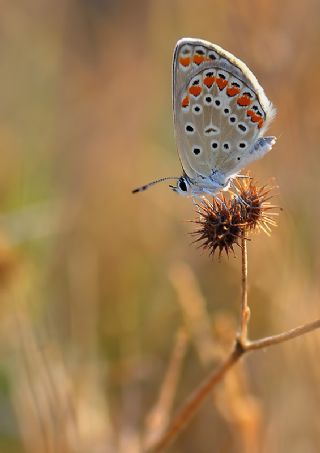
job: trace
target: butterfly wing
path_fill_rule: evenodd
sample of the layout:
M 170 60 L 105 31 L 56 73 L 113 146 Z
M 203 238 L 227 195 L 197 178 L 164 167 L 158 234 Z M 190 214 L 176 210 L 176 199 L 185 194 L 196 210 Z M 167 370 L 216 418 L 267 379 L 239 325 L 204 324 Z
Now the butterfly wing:
M 189 38 L 184 38 L 177 43 L 174 54 L 173 69 L 173 101 L 174 119 L 176 138 L 179 156 L 185 173 L 194 181 L 208 177 L 217 171 L 227 178 L 236 173 L 242 168 L 258 158 L 271 148 L 273 144 L 270 140 L 266 143 L 259 140 L 275 115 L 275 111 L 256 78 L 244 63 L 218 46 L 202 40 Z

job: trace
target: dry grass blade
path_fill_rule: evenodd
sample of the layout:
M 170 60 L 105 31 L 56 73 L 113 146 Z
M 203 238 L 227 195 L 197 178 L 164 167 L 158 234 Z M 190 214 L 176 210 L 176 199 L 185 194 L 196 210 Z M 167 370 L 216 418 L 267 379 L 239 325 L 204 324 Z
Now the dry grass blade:
M 171 410 L 181 370 L 183 359 L 187 350 L 188 342 L 188 336 L 184 328 L 180 328 L 177 332 L 175 342 L 166 375 L 163 382 L 158 401 L 148 416 L 146 424 L 146 431 L 143 443 L 143 450 L 150 450 L 154 444 L 155 445 L 163 434 L 170 418 Z

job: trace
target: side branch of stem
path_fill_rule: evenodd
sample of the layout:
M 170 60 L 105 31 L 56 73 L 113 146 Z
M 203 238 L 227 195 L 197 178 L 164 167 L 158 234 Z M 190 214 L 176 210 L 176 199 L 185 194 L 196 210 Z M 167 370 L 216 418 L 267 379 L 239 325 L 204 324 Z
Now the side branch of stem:
M 163 451 L 163 449 L 169 446 L 178 433 L 184 429 L 198 410 L 205 399 L 218 383 L 222 381 L 224 377 L 233 365 L 246 353 L 261 349 L 285 342 L 315 330 L 320 328 L 320 318 L 318 320 L 305 324 L 279 334 L 252 341 L 248 341 L 243 344 L 238 338 L 232 351 L 223 363 L 208 376 L 190 396 L 182 408 L 174 418 L 166 431 L 154 447 L 149 451 L 158 452 Z

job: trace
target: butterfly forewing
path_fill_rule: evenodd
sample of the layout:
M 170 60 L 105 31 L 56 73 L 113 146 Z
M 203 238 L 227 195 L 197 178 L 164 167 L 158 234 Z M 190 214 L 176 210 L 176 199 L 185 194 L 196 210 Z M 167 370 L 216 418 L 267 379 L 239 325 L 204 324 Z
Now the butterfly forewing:
M 179 155 L 185 173 L 194 180 L 211 176 L 215 171 L 219 171 L 226 177 L 234 174 L 246 165 L 256 159 L 251 151 L 253 146 L 264 131 L 274 115 L 272 106 L 255 77 L 245 64 L 219 47 L 202 40 L 184 39 L 177 43 L 174 55 L 173 82 L 173 103 L 176 138 Z

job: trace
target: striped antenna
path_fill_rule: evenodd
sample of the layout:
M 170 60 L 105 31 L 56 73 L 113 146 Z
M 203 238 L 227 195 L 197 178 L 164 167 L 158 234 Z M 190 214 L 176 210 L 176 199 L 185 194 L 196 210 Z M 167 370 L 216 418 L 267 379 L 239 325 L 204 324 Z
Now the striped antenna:
M 179 180 L 179 177 L 165 177 L 151 182 L 147 184 L 133 190 L 132 189 L 132 193 L 136 193 L 144 191 L 148 189 L 154 185 L 161 182 L 168 180 Z

